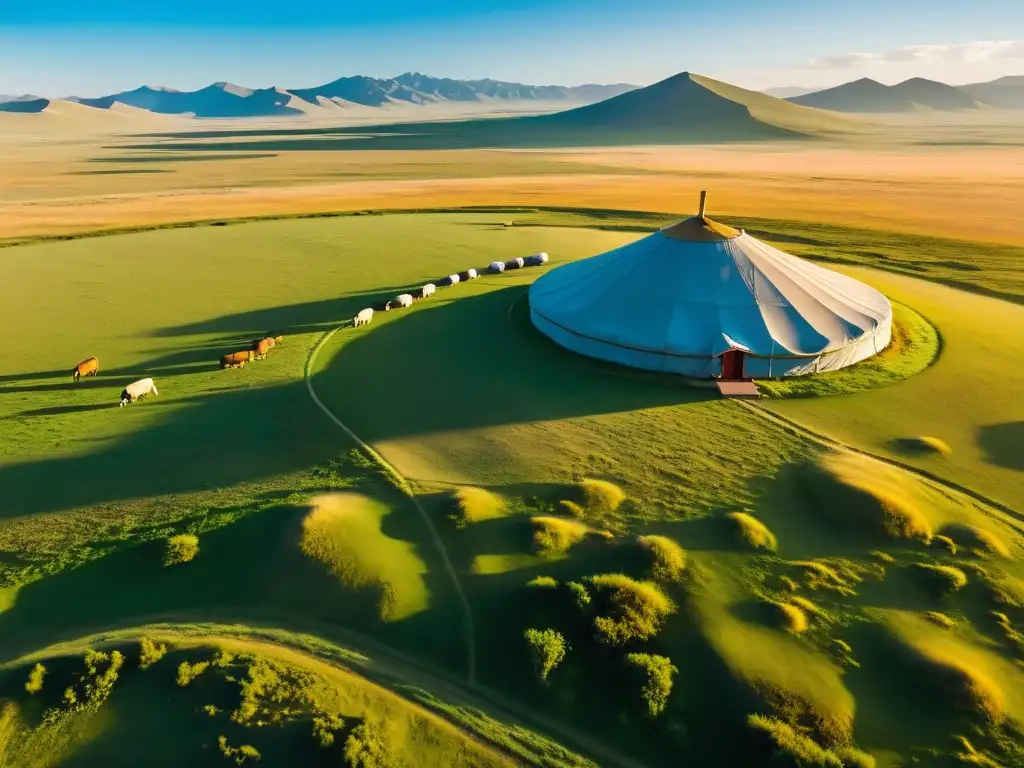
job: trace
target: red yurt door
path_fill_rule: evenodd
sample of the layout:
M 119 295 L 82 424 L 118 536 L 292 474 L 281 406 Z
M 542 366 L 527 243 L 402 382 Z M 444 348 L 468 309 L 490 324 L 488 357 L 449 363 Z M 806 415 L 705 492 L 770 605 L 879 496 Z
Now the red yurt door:
M 723 353 L 721 357 L 722 363 L 722 369 L 721 378 L 727 380 L 743 379 L 743 357 L 744 353 L 742 351 L 733 349 Z

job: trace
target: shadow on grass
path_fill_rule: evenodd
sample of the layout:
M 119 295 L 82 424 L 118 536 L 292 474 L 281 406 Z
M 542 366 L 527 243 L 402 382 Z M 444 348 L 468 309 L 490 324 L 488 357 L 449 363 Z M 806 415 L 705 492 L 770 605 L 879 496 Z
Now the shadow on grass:
M 1024 421 L 1018 421 L 991 425 L 981 427 L 978 432 L 978 441 L 985 455 L 985 462 L 1009 469 L 1024 471 Z

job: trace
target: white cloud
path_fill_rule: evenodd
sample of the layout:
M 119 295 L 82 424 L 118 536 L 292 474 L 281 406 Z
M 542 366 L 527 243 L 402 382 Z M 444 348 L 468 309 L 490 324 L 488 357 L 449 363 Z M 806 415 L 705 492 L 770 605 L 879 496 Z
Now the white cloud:
M 824 70 L 848 70 L 888 64 L 917 64 L 921 65 L 944 64 L 964 64 L 971 65 L 1016 59 L 1024 59 L 1024 41 L 1018 40 L 987 41 L 942 45 L 912 45 L 882 53 L 853 53 L 812 59 L 801 69 Z

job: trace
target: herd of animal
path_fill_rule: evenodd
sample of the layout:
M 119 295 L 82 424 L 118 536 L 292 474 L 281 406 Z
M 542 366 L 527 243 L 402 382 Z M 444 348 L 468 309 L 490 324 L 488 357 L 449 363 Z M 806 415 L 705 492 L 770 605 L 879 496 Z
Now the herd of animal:
M 479 277 L 478 271 L 472 268 L 460 273 L 454 273 L 440 280 L 423 285 L 416 295 L 404 293 L 376 308 L 380 312 L 411 307 L 415 301 L 425 299 L 435 294 L 438 285 L 450 287 Z M 272 348 L 282 341 L 282 337 L 267 336 L 253 341 L 249 349 L 223 355 L 220 361 L 221 369 L 244 367 L 249 362 L 266 358 Z M 127 385 L 122 391 L 120 397 L 120 408 L 151 395 L 159 394 L 153 378 L 144 378 Z M 543 252 L 525 257 L 518 257 L 505 262 L 492 261 L 486 271 L 492 274 L 500 274 L 506 271 L 532 266 L 540 266 L 548 262 L 548 254 Z M 97 357 L 90 357 L 76 365 L 72 373 L 73 382 L 79 382 L 82 377 L 99 375 L 99 365 Z M 368 324 L 372 321 L 375 308 L 369 307 L 357 313 L 352 322 L 355 327 Z
M 463 272 L 451 274 L 435 283 L 431 282 L 424 285 L 417 294 L 403 293 L 377 307 L 366 307 L 353 316 L 352 325 L 356 327 L 369 324 L 372 320 L 375 311 L 389 311 L 396 309 L 411 307 L 414 301 L 425 299 L 435 294 L 437 286 L 450 287 L 479 277 L 478 270 L 471 268 Z M 540 266 L 549 262 L 548 253 L 542 252 L 525 257 L 518 257 L 505 262 L 499 261 L 491 262 L 486 271 L 492 274 L 500 274 L 506 271 L 532 266 Z
M 226 355 L 221 358 L 221 369 L 228 368 L 241 367 L 255 359 L 264 359 L 272 348 L 277 344 L 281 342 L 283 337 L 272 337 L 268 336 L 252 342 L 250 349 Z M 152 378 L 147 377 L 128 384 L 122 391 L 120 397 L 120 408 L 146 397 L 151 394 L 157 396 L 159 392 Z M 99 372 L 99 363 L 97 357 L 90 357 L 76 365 L 72 372 L 72 380 L 77 383 L 85 376 L 97 376 Z

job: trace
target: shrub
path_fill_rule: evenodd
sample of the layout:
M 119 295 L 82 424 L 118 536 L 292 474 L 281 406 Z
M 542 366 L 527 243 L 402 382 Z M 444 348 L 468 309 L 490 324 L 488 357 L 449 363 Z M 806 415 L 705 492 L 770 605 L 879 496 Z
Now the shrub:
M 350 768 L 387 768 L 391 763 L 389 751 L 383 739 L 383 735 L 378 728 L 364 722 L 354 728 L 346 740 L 344 754 L 346 765 Z
M 608 645 L 619 646 L 633 640 L 646 640 L 657 634 L 665 617 L 675 610 L 670 599 L 662 593 L 655 583 L 647 581 L 638 581 L 622 574 L 603 574 L 589 578 L 597 600 L 597 613 L 594 622 L 598 640 Z
M 673 686 L 674 678 L 678 671 L 669 658 L 663 656 L 640 653 L 627 654 L 626 661 L 643 675 L 642 691 L 642 697 L 647 709 L 647 714 L 653 718 L 659 716 L 667 706 L 667 702 Z
M 668 537 L 655 535 L 639 536 L 636 541 L 645 551 L 650 556 L 652 577 L 656 580 L 670 582 L 678 581 L 681 577 L 686 565 L 686 552 L 678 543 Z
M 759 520 L 750 514 L 742 512 L 727 513 L 726 517 L 731 523 L 738 541 L 746 547 L 752 549 L 775 552 L 777 544 L 776 536 Z
M 589 531 L 586 525 L 580 522 L 563 518 L 541 516 L 530 518 L 534 529 L 533 538 L 534 545 L 539 554 L 546 557 L 555 557 L 563 554 L 568 551 L 571 547 L 584 539 Z
M 223 669 L 229 667 L 234 661 L 234 655 L 224 649 L 220 649 L 213 658 L 211 662 L 215 667 Z
M 527 643 L 533 664 L 542 683 L 546 683 L 549 675 L 564 659 L 567 649 L 564 637 L 559 632 L 550 629 L 540 630 L 531 628 L 524 631 L 524 637 Z
M 560 509 L 566 514 L 577 519 L 584 519 L 586 512 L 578 503 L 568 500 L 563 500 L 559 502 Z
M 216 716 L 221 710 L 214 705 L 208 704 L 203 707 L 203 711 L 208 715 L 212 717 Z
M 158 644 L 148 637 L 142 637 L 140 641 L 140 669 L 147 669 L 159 661 L 167 653 L 167 648 L 165 644 Z
M 583 479 L 578 486 L 583 508 L 588 516 L 594 518 L 602 518 L 615 512 L 625 499 L 625 493 L 616 485 L 608 481 L 596 479 Z
M 790 765 L 796 768 L 874 768 L 876 762 L 870 755 L 850 747 L 840 747 L 832 750 L 826 749 L 809 737 L 782 720 L 761 715 L 749 715 L 748 725 L 763 736 L 774 753 L 770 764 Z
M 808 626 L 807 616 L 801 608 L 791 603 L 777 602 L 768 603 L 772 608 L 776 619 L 780 627 L 785 630 L 794 634 L 799 634 L 805 632 Z
M 934 596 L 942 598 L 966 586 L 968 580 L 966 574 L 958 568 L 951 566 L 920 563 L 913 563 L 913 568 L 918 580 L 927 591 Z
M 475 523 L 490 519 L 502 517 L 505 509 L 505 501 L 500 497 L 483 489 L 472 487 L 462 487 L 452 493 L 450 511 L 448 515 L 449 521 L 457 528 L 461 529 Z
M 188 562 L 194 559 L 199 550 L 199 542 L 197 536 L 190 534 L 182 534 L 171 537 L 167 541 L 167 548 L 164 559 L 164 565 L 169 566 Z
M 591 604 L 591 597 L 588 591 L 584 585 L 578 582 L 573 581 L 565 584 L 577 608 L 584 610 Z
M 42 690 L 43 686 L 43 681 L 46 670 L 45 666 L 40 663 L 36 663 L 29 673 L 28 679 L 25 685 L 25 689 L 28 693 L 33 694 Z
M 247 760 L 258 761 L 261 759 L 261 754 L 253 745 L 244 744 L 238 747 L 231 747 L 228 743 L 227 738 L 223 735 L 218 736 L 218 746 L 223 755 L 229 759 L 233 759 L 236 765 L 243 765 Z
M 184 661 L 178 666 L 177 680 L 177 684 L 182 687 L 189 685 L 195 679 L 206 671 L 210 667 L 210 662 L 206 661 L 193 664 Z
M 527 587 L 534 588 L 540 588 L 544 589 L 557 588 L 558 584 L 557 580 L 549 576 L 538 576 L 528 582 L 527 583 Z
M 345 726 L 342 718 L 336 715 L 325 715 L 314 717 L 312 722 L 313 728 L 313 735 L 319 745 L 326 748 L 334 744 L 336 732 L 340 731 Z

